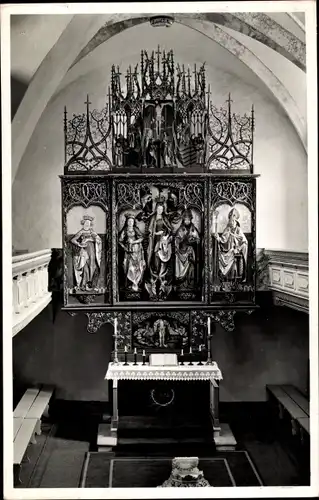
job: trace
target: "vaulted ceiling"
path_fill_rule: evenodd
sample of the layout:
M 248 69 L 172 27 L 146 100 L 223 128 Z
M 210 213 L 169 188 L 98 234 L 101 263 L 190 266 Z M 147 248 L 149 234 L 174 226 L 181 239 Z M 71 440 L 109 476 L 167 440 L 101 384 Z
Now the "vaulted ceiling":
M 35 15 L 11 16 L 11 80 L 24 83 L 25 91 L 12 122 L 12 132 L 15 139 L 12 154 L 12 178 L 14 179 L 22 157 L 38 121 L 50 99 L 73 81 L 93 71 L 101 71 L 112 62 L 118 63 L 135 59 L 142 48 L 154 48 L 159 41 L 192 62 L 207 60 L 212 67 L 217 66 L 243 79 L 248 78 L 255 85 L 262 85 L 280 105 L 289 117 L 303 144 L 306 145 L 306 128 L 305 103 L 299 95 L 305 95 L 305 78 L 306 60 L 304 18 L 301 14 L 279 13 L 226 13 L 174 14 L 174 24 L 169 28 L 151 28 L 147 14 L 86 15 Z M 109 74 L 104 74 L 107 86 Z

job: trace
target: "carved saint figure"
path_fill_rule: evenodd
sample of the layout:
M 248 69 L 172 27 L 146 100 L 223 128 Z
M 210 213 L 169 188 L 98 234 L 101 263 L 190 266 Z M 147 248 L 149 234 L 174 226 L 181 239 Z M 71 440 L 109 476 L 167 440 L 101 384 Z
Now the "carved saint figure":
M 214 235 L 218 243 L 218 257 L 219 269 L 222 279 L 229 281 L 236 279 L 240 279 L 245 281 L 247 263 L 248 243 L 247 239 L 240 226 L 239 220 L 240 214 L 236 208 L 232 208 L 228 215 L 228 222 L 226 227 L 219 237 L 217 231 Z
M 196 247 L 200 242 L 200 236 L 198 231 L 193 222 L 192 223 L 193 217 L 192 211 L 188 209 L 183 213 L 182 222 L 175 236 L 175 276 L 178 281 L 182 281 L 187 286 L 194 286 L 195 278 L 195 272 L 197 257 Z
M 159 337 L 158 338 L 159 347 L 167 347 L 167 345 L 166 341 L 168 340 L 167 337 L 169 337 L 169 324 L 168 322 L 163 320 L 164 319 L 157 319 L 159 320 L 155 321 L 153 327 L 155 335 Z
M 144 165 L 152 167 L 155 167 L 157 163 L 156 150 L 156 148 L 154 142 L 153 133 L 151 129 L 146 129 L 145 133 L 143 137 L 143 159 Z
M 128 281 L 130 281 L 133 290 L 138 291 L 139 285 L 142 281 L 146 265 L 144 255 L 144 251 L 142 243 L 143 241 L 143 236 L 136 224 L 136 222 L 134 214 L 127 214 L 125 224 L 119 235 L 119 243 L 124 250 L 124 254 L 123 267 L 125 275 Z
M 161 136 L 162 125 L 164 122 L 164 118 L 162 115 L 162 106 L 160 102 L 158 101 L 156 101 L 155 110 L 154 129 L 155 127 L 155 139 L 160 140 Z
M 165 132 L 164 132 L 162 144 L 162 154 L 164 166 L 171 166 L 173 163 L 173 158 L 172 143 L 167 133 Z
M 196 163 L 199 164 L 203 164 L 204 162 L 205 142 L 205 141 L 202 134 L 200 132 L 193 140 L 194 146 L 195 144 L 196 154 Z
M 71 240 L 71 242 L 77 250 L 80 249 L 73 258 L 73 264 L 76 283 L 77 288 L 84 291 L 93 291 L 94 285 L 98 278 L 100 271 L 101 262 L 102 244 L 100 236 L 94 231 L 92 226 L 93 218 L 87 215 L 84 215 L 81 223 L 83 227 Z
M 171 224 L 164 212 L 164 203 L 158 202 L 156 205 L 155 212 L 151 217 L 148 229 L 149 233 L 148 240 L 147 259 L 147 263 L 151 276 L 151 288 L 152 294 L 156 295 L 156 283 L 158 279 L 160 282 L 160 286 L 166 286 L 166 282 L 165 277 L 167 273 L 170 259 L 172 255 L 172 229 Z

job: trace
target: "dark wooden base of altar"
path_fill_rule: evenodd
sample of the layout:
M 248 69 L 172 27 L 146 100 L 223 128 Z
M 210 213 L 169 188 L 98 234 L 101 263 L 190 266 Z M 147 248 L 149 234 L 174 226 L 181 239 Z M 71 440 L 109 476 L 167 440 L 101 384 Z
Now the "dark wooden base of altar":
M 186 419 L 193 417 L 193 420 L 200 415 L 208 415 L 209 411 L 209 393 L 210 387 L 208 381 L 158 381 L 154 380 L 144 381 L 126 381 L 124 380 L 119 382 L 120 386 L 118 393 L 118 408 L 120 416 L 129 415 L 153 415 L 163 418 L 173 419 L 181 415 Z
M 190 449 L 202 452 L 205 447 L 209 456 L 215 450 L 233 450 L 236 446 L 236 441 L 228 424 L 214 425 L 210 410 L 210 383 L 206 381 L 142 381 L 119 381 L 120 389 L 118 393 L 118 406 L 119 420 L 99 425 L 97 445 L 99 451 L 110 451 L 111 447 L 124 448 L 129 452 L 137 449 L 148 454 L 150 450 L 158 450 L 171 448 L 172 454 L 176 456 L 176 449 L 183 451 L 188 454 Z
M 103 452 L 110 451 L 114 448 L 121 450 L 130 455 L 138 452 L 158 455 L 165 451 L 165 455 L 176 455 L 176 452 L 189 454 L 191 450 L 203 453 L 206 448 L 207 455 L 211 455 L 214 451 L 231 451 L 236 449 L 237 442 L 228 424 L 221 422 L 219 434 L 214 433 L 212 424 L 204 426 L 194 422 L 192 426 L 190 422 L 184 423 L 178 427 L 173 425 L 170 428 L 159 420 L 157 427 L 153 420 L 152 424 L 146 417 L 126 416 L 128 417 L 122 417 L 119 429 L 112 429 L 112 424 L 108 423 L 101 423 L 98 428 L 97 445 L 97 450 Z

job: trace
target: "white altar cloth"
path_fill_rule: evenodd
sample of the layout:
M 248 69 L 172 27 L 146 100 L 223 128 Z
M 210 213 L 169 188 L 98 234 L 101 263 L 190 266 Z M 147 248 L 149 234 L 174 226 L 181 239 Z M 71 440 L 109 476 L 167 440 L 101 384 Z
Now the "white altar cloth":
M 210 365 L 199 365 L 196 361 L 192 365 L 164 366 L 158 367 L 160 366 L 143 365 L 142 363 L 125 365 L 122 362 L 118 364 L 110 363 L 104 379 L 113 380 L 163 380 L 192 381 L 218 381 L 223 379 L 222 374 L 216 362 L 214 362 Z

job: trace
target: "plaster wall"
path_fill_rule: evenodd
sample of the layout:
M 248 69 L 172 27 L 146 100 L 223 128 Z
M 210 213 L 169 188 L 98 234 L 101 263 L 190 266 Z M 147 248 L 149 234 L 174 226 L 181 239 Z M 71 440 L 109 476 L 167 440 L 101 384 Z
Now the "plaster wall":
M 217 324 L 212 341 L 213 357 L 218 363 L 224 375 L 220 390 L 220 400 L 229 402 L 248 401 L 264 401 L 266 397 L 265 384 L 293 384 L 303 391 L 307 391 L 309 347 L 308 342 L 308 314 L 284 308 L 274 307 L 268 308 L 263 307 L 250 315 L 237 313 L 235 317 L 235 331 L 227 332 Z M 87 318 L 83 313 L 72 317 L 66 312 L 59 311 L 53 323 L 52 316 L 52 303 L 13 339 L 13 370 L 16 383 L 29 388 L 35 384 L 51 384 L 56 387 L 56 397 L 59 399 L 81 401 L 109 401 L 110 397 L 108 384 L 104 379 L 108 364 L 111 359 L 113 328 L 109 325 L 103 325 L 96 334 L 88 334 L 87 329 Z

